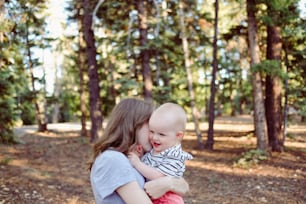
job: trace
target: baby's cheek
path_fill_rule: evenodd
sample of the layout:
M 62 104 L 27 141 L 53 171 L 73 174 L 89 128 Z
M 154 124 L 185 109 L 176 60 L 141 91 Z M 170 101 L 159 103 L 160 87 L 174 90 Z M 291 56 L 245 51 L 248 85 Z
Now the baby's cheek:
M 149 152 L 152 148 L 152 146 L 150 142 L 149 142 L 144 146 L 143 147 L 144 152 Z

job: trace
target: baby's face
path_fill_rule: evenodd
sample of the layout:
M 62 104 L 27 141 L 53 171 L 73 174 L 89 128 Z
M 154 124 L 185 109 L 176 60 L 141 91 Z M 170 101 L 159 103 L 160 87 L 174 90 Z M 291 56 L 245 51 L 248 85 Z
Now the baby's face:
M 180 142 L 175 125 L 166 119 L 167 118 L 163 118 L 152 116 L 154 117 L 151 117 L 149 122 L 150 136 L 150 140 L 152 145 L 154 149 L 154 154 L 157 154 L 163 151 L 180 143 Z

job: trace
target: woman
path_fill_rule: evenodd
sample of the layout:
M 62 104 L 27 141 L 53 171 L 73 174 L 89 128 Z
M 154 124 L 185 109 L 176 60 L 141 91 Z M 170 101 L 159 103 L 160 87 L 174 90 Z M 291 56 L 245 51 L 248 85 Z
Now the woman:
M 189 188 L 185 180 L 168 177 L 155 180 L 145 184 L 145 180 L 137 170 L 132 167 L 127 157 L 128 153 L 132 151 L 141 157 L 144 152 L 149 151 L 152 147 L 149 141 L 149 133 L 148 122 L 154 107 L 151 103 L 136 99 L 130 98 L 122 100 L 113 110 L 103 134 L 94 146 L 94 154 L 93 161 L 90 168 L 91 172 L 90 177 L 92 187 L 95 198 L 97 204 L 125 204 L 146 204 L 152 203 L 147 193 L 151 198 L 155 198 L 159 197 L 168 191 L 172 191 L 183 195 Z

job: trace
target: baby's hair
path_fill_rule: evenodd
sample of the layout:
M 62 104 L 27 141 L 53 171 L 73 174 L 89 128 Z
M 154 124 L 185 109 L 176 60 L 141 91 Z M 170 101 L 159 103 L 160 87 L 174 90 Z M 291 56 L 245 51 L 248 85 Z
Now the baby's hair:
M 165 115 L 173 114 L 175 119 L 175 122 L 178 127 L 180 131 L 185 131 L 187 120 L 187 118 L 185 110 L 179 105 L 175 103 L 169 102 L 168 102 L 159 106 L 152 114 L 157 113 Z

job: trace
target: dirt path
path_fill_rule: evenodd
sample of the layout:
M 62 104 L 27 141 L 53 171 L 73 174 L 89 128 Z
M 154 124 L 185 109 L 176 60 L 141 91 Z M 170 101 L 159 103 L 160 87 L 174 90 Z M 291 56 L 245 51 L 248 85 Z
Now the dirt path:
M 217 118 L 216 123 L 215 143 L 213 152 L 193 150 L 196 145 L 195 136 L 190 132 L 184 137 L 183 148 L 194 155 L 194 160 L 188 162 L 185 177 L 191 188 L 184 198 L 186 204 L 218 204 L 245 203 L 249 204 L 266 203 L 289 204 L 293 203 L 298 204 L 306 203 L 306 126 L 296 125 L 289 128 L 290 137 L 287 138 L 286 151 L 282 153 L 273 153 L 270 159 L 257 165 L 246 168 L 234 167 L 234 163 L 245 152 L 255 147 L 255 138 L 250 134 L 245 134 L 253 129 L 250 117 L 241 117 L 237 118 Z M 87 163 L 91 155 L 91 146 L 86 138 L 78 137 L 79 126 L 72 124 L 53 125 L 52 131 L 47 133 L 36 133 L 34 128 L 29 127 L 17 130 L 21 135 L 22 144 L 11 146 L 0 145 L 0 204 L 8 203 L 45 204 L 54 203 L 81 204 L 86 203 L 93 204 L 94 202 L 88 177 Z M 201 129 L 205 130 L 208 124 L 203 124 Z

